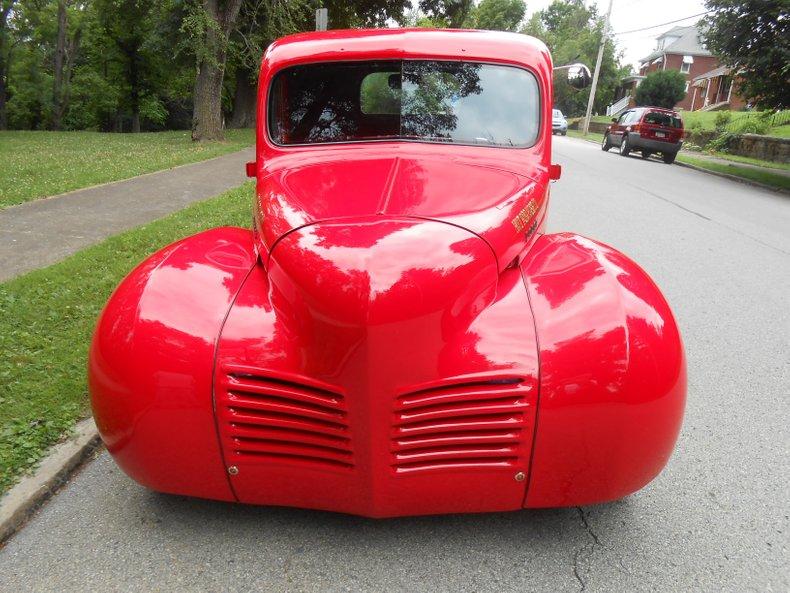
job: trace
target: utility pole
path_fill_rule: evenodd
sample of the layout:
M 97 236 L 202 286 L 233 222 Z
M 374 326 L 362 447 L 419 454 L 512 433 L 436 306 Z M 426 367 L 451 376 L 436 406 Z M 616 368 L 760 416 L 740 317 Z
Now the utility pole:
M 608 9 L 604 20 L 604 24 L 594 72 L 592 80 L 583 129 L 583 135 L 586 136 L 588 134 L 592 108 L 594 102 L 597 84 L 601 66 L 603 53 L 605 47 L 609 25 L 610 16 L 612 8 L 613 0 L 609 0 Z
M 328 8 L 318 8 L 315 13 L 316 27 L 316 31 L 326 31 L 328 23 Z

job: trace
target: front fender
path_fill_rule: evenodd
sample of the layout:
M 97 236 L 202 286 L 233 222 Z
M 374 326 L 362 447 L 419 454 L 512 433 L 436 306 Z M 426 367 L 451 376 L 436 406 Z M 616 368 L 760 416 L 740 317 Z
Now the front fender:
M 526 507 L 548 507 L 591 504 L 618 499 L 643 487 L 661 471 L 669 459 L 681 427 L 686 391 L 686 372 L 684 352 L 678 328 L 666 300 L 646 273 L 622 253 L 599 243 L 570 233 L 541 236 L 521 265 L 536 323 L 540 361 L 540 386 L 537 427 Z
M 141 484 L 159 491 L 223 500 L 234 500 L 226 475 L 217 438 L 212 396 L 212 381 L 215 347 L 224 320 L 236 294 L 255 263 L 252 235 L 249 230 L 228 227 L 209 230 L 168 246 L 148 258 L 127 276 L 112 295 L 98 321 L 89 356 L 89 386 L 94 416 L 102 439 L 120 467 Z

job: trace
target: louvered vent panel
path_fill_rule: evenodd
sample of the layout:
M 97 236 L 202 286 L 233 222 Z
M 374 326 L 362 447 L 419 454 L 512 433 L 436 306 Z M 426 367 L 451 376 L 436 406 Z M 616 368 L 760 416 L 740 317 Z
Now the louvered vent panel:
M 508 467 L 515 465 L 518 460 L 523 433 L 526 429 L 525 411 L 528 405 L 527 394 L 529 390 L 520 377 L 484 379 L 426 388 L 397 397 L 391 443 L 393 466 L 399 473 L 447 468 Z
M 338 468 L 353 468 L 353 457 L 345 398 L 340 392 L 288 378 L 274 376 L 255 369 L 226 367 L 217 392 L 217 402 L 220 431 L 227 457 L 238 460 L 275 460 L 326 465 Z

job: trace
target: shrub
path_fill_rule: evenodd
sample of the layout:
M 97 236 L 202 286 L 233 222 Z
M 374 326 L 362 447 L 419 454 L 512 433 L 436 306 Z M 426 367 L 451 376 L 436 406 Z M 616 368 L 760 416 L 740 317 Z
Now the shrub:
M 759 116 L 754 117 L 745 117 L 738 120 L 730 127 L 731 131 L 737 134 L 743 134 L 750 133 L 763 135 L 767 133 L 770 127 L 770 120 L 771 119 Z
M 719 135 L 708 143 L 705 148 L 710 151 L 719 152 L 728 152 L 733 144 L 738 139 L 738 134 L 728 131 L 722 131 Z
M 671 109 L 685 97 L 685 77 L 682 73 L 672 70 L 651 72 L 639 85 L 636 90 L 635 101 L 638 106 L 653 106 Z
M 716 115 L 714 121 L 714 126 L 716 130 L 724 130 L 727 126 L 732 120 L 732 113 L 729 111 L 719 111 Z

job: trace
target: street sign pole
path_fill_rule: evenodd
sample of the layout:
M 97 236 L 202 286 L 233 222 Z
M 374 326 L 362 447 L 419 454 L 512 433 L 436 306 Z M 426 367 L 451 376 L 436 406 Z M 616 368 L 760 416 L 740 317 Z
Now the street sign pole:
M 612 9 L 613 0 L 610 0 L 605 18 L 594 72 L 584 121 L 583 132 L 584 137 L 588 134 L 592 108 L 594 102 L 598 79 L 608 32 L 610 16 Z
M 318 8 L 315 13 L 316 31 L 326 31 L 328 24 L 328 8 Z

